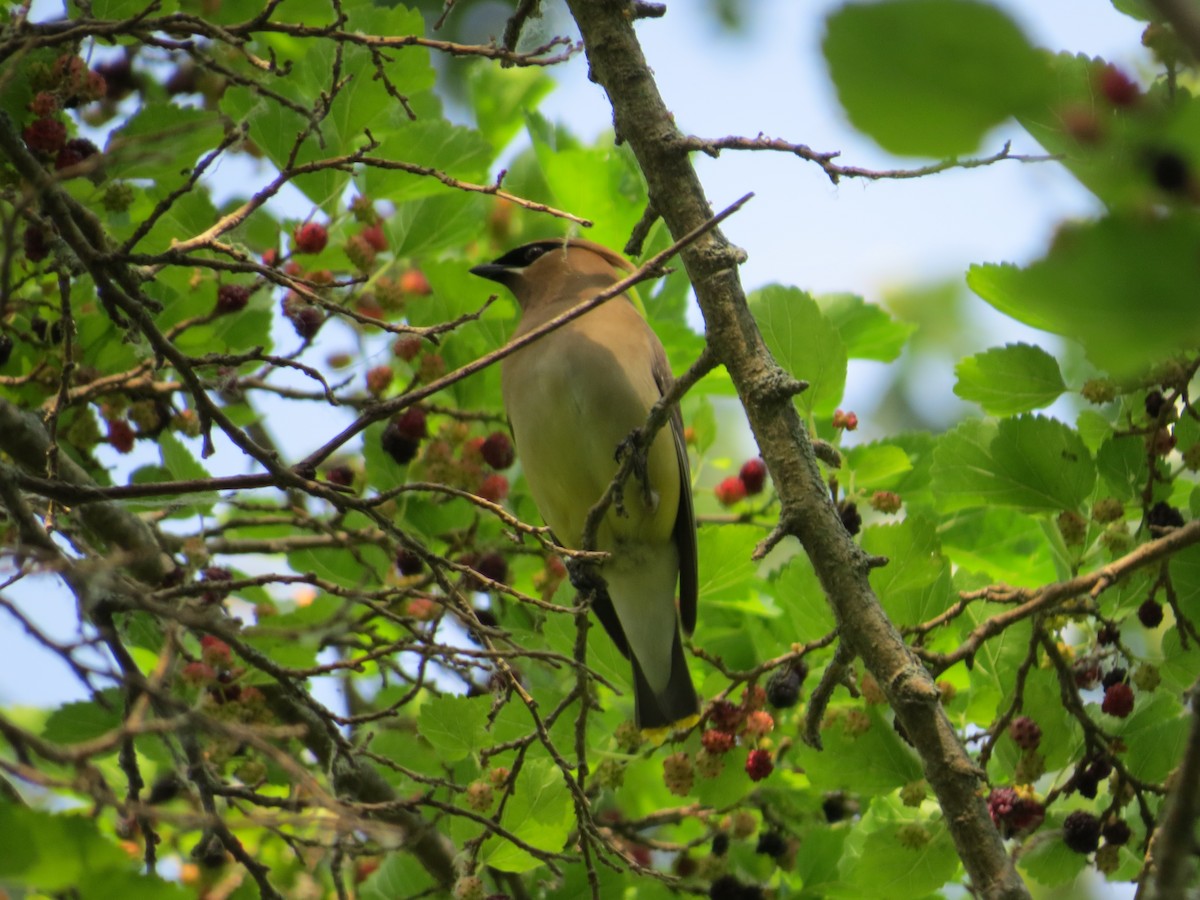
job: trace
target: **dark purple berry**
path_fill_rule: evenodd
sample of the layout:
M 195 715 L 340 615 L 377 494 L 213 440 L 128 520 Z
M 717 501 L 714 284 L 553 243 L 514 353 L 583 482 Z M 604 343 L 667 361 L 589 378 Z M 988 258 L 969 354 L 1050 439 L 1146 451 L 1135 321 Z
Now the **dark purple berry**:
M 482 556 L 473 568 L 482 575 L 495 582 L 506 583 L 508 576 L 508 565 L 504 557 L 498 553 L 489 553 Z
M 787 849 L 786 841 L 782 835 L 774 831 L 769 831 L 761 833 L 754 852 L 776 858 L 782 855 Z
M 1068 815 L 1063 826 L 1063 835 L 1064 843 L 1072 850 L 1078 853 L 1085 854 L 1093 852 L 1098 848 L 1101 832 L 1101 825 L 1099 820 L 1095 815 L 1083 810 L 1076 810 Z
M 240 311 L 247 306 L 252 290 L 250 286 L 235 284 L 223 284 L 218 287 L 215 313 L 220 314 L 226 314 Z
M 344 487 L 349 487 L 353 484 L 354 478 L 354 471 L 349 465 L 337 465 L 329 469 L 326 473 L 326 479 L 329 483 Z
M 854 814 L 854 804 L 848 800 L 842 792 L 837 792 L 826 795 L 822 803 L 822 810 L 827 822 L 831 824 L 841 821 Z
M 14 343 L 11 337 L 6 334 L 0 333 L 0 368 L 7 364 L 14 348 Z
M 1099 781 L 1086 772 L 1077 775 L 1074 781 L 1074 787 L 1080 795 L 1088 799 L 1094 799 L 1098 793 Z
M 862 524 L 862 519 L 855 503 L 851 502 L 846 502 L 839 505 L 839 515 L 844 526 L 851 536 L 855 535 L 860 531 Z
M 46 258 L 50 252 L 50 243 L 46 233 L 40 226 L 30 225 L 25 228 L 23 235 L 23 247 L 26 258 L 31 262 L 38 262 Z
M 1151 526 L 1161 528 L 1183 527 L 1184 521 L 1181 512 L 1164 501 L 1159 501 L 1149 511 L 1146 518 L 1147 523 Z
M 1116 644 L 1119 639 L 1119 630 L 1113 625 L 1105 624 L 1097 633 L 1097 643 L 1102 646 L 1106 646 Z
M 385 428 L 381 436 L 381 446 L 398 464 L 405 465 L 411 462 L 416 456 L 420 447 L 420 440 L 407 435 L 397 421 L 393 419 Z
M 791 664 L 774 671 L 768 680 L 766 687 L 767 699 L 771 706 L 778 709 L 789 708 L 795 705 L 799 701 L 801 687 L 807 672 L 807 665 L 800 659 Z
M 415 553 L 403 548 L 399 548 L 396 554 L 396 563 L 397 569 L 402 576 L 415 576 L 424 570 L 424 564 L 421 558 Z
M 720 857 L 725 855 L 728 850 L 730 841 L 728 834 L 724 832 L 718 832 L 713 838 L 711 848 L 712 855 Z
M 515 455 L 511 441 L 508 436 L 502 432 L 493 432 L 483 443 L 481 447 L 481 454 L 489 466 L 497 470 L 503 470 L 509 468 L 515 460 Z
M 399 433 L 405 437 L 419 441 L 428 435 L 425 409 L 415 406 L 405 410 L 392 420 L 397 427 Z
M 1140 605 L 1137 612 L 1138 618 L 1142 625 L 1149 629 L 1157 628 L 1162 622 L 1164 617 L 1162 605 L 1152 598 L 1149 598 Z
M 743 900 L 745 886 L 737 878 L 731 875 L 723 875 L 712 882 L 708 894 L 709 900 Z
M 1102 686 L 1107 689 L 1115 684 L 1126 682 L 1128 675 L 1126 669 L 1119 667 L 1115 667 L 1103 676 L 1102 682 Z
M 1165 404 L 1165 398 L 1161 391 L 1157 390 L 1153 390 L 1147 394 L 1144 401 L 1144 405 L 1147 415 L 1153 419 L 1157 419 Z
M 1002 835 L 1007 837 L 1036 829 L 1044 819 L 1045 811 L 1043 805 L 1036 800 L 1022 796 L 1010 787 L 995 788 L 990 794 L 987 803 L 990 816 Z
M 1132 689 L 1127 683 L 1116 683 L 1107 688 L 1100 708 L 1104 713 L 1121 718 L 1125 718 L 1132 712 L 1134 704 L 1134 694 Z
M 1188 164 L 1184 158 L 1174 152 L 1160 152 L 1153 156 L 1151 164 L 1152 177 L 1155 184 L 1165 192 L 1176 194 L 1186 192 L 1190 179 Z M 1155 418 L 1158 413 L 1151 413 Z
M 99 153 L 99 148 L 92 142 L 85 138 L 76 138 L 70 140 L 58 151 L 55 161 L 56 170 L 68 169 Z
M 1107 844 L 1115 846 L 1123 846 L 1128 842 L 1132 835 L 1132 831 L 1127 822 L 1123 819 L 1113 819 L 1104 824 L 1101 832 L 1104 839 Z

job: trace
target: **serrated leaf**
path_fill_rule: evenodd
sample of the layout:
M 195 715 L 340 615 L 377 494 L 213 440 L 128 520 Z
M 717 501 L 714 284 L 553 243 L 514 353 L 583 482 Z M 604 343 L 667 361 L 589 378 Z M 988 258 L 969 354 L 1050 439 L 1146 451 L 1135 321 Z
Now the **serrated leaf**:
M 896 0 L 886 3 L 842 5 L 827 19 L 823 50 L 840 101 L 852 123 L 892 153 L 940 157 L 973 152 L 990 129 L 1018 111 L 1040 108 L 1049 92 L 1048 76 L 1037 52 L 1009 17 L 991 5 L 967 0 Z
M 502 824 L 522 840 L 537 849 L 552 852 L 561 850 L 574 823 L 574 807 L 561 772 L 550 759 L 537 759 L 526 763 L 521 770 L 516 787 L 504 813 Z M 480 857 L 486 864 L 503 871 L 524 872 L 540 866 L 541 862 L 524 850 L 499 838 L 492 838 L 485 845 Z
M 905 900 L 924 898 L 952 879 L 960 866 L 949 832 L 940 818 L 928 818 L 920 811 L 903 807 L 897 797 L 877 797 L 847 840 L 839 869 L 844 882 L 831 892 L 833 897 L 856 898 L 870 895 Z M 927 841 L 914 847 L 900 837 L 902 829 L 915 826 L 923 830 L 927 837 Z
M 831 414 L 841 400 L 845 384 L 847 364 L 847 353 L 837 329 L 808 294 L 796 288 L 772 285 L 751 294 L 749 300 L 751 310 L 770 350 L 780 364 L 795 377 L 809 382 L 809 388 L 796 397 L 797 406 L 809 416 L 826 416 Z
M 525 125 L 525 111 L 536 109 L 538 103 L 554 88 L 554 81 L 537 67 L 500 70 L 491 61 L 481 60 L 469 69 L 466 81 L 469 96 L 480 132 L 497 152 L 502 151 Z
M 1059 421 L 1038 416 L 1024 415 L 995 423 L 969 419 L 941 438 L 935 451 L 932 472 L 934 492 L 942 509 L 948 511 L 995 504 L 1034 510 L 1075 509 L 1089 496 L 1095 483 L 1096 473 L 1091 457 L 1078 434 Z
M 380 159 L 398 161 L 440 171 L 460 180 L 477 183 L 484 180 L 493 155 L 492 148 L 477 131 L 440 119 L 432 119 L 412 123 L 394 130 L 371 155 Z M 451 190 L 438 179 L 429 175 L 411 174 L 404 171 L 371 166 L 362 176 L 363 191 L 373 199 L 398 203 Z M 390 222 L 385 220 L 385 230 Z
M 41 736 L 51 742 L 63 744 L 81 743 L 101 736 L 120 726 L 123 704 L 120 689 L 110 688 L 99 692 L 96 699 L 64 704 L 50 713 Z
M 856 491 L 871 491 L 893 489 L 903 477 L 914 468 L 908 456 L 900 447 L 886 443 L 875 443 L 855 446 L 844 451 L 843 458 L 848 483 Z
M 487 697 L 468 697 L 444 696 L 431 698 L 422 704 L 418 719 L 418 729 L 421 735 L 433 745 L 449 763 L 464 759 L 482 745 L 487 736 L 486 727 L 488 713 L 491 707 L 491 700 Z
M 834 628 L 836 623 L 824 591 L 806 554 L 800 553 L 791 558 L 771 581 L 771 594 L 791 617 L 792 626 L 791 630 L 798 640 L 806 641 L 826 634 Z
M 863 549 L 872 554 L 889 558 L 889 564 L 871 571 L 870 581 L 889 617 L 899 625 L 913 625 L 931 618 L 945 610 L 951 599 L 949 571 L 932 524 L 920 517 L 911 517 L 902 522 L 891 525 L 868 527 L 862 534 Z
M 955 369 L 957 380 L 953 391 L 961 398 L 977 402 L 990 414 L 1004 416 L 1040 409 L 1050 404 L 1066 390 L 1057 361 L 1042 348 L 1022 343 L 993 348 L 962 360 Z
M 1027 513 L 1001 506 L 989 506 L 959 512 L 941 525 L 938 532 L 945 555 L 956 565 L 975 572 L 986 573 L 992 581 L 1025 587 L 1032 587 L 1055 581 L 1058 575 L 1040 523 Z
M 825 750 L 818 751 L 801 742 L 794 745 L 795 762 L 804 769 L 813 785 L 823 791 L 850 789 L 863 793 L 891 791 L 921 777 L 920 763 L 914 752 L 903 742 L 879 707 L 869 707 L 867 711 L 870 724 L 864 733 L 847 732 L 844 718 L 835 718 L 820 731 Z
M 52 814 L 11 803 L 0 804 L 0 838 L 6 851 L 0 854 L 0 875 L 39 892 L 57 893 L 86 882 L 100 873 L 114 869 L 127 871 L 131 869 L 129 858 L 114 842 L 104 838 L 95 819 L 75 813 Z
M 849 358 L 891 362 L 898 358 L 905 344 L 917 326 L 894 318 L 880 306 L 867 303 L 860 296 L 849 294 L 820 295 L 816 299 L 823 313 L 836 327 L 844 344 Z
M 744 600 L 749 592 L 751 583 L 755 577 L 757 565 L 750 557 L 763 533 L 751 526 L 728 525 L 719 527 L 704 527 L 699 529 L 697 537 L 699 568 L 699 603 L 702 608 L 708 602 L 726 600 Z
M 1113 730 L 1128 744 L 1127 764 L 1134 777 L 1153 783 L 1163 781 L 1180 762 L 1188 737 L 1189 721 L 1178 698 L 1161 690 L 1148 695 L 1137 692 L 1133 712 Z
M 968 273 L 968 285 L 984 300 L 1003 313 L 1033 327 L 1079 340 L 1095 364 L 1118 375 L 1131 374 L 1177 351 L 1191 349 L 1200 344 L 1200 317 L 1196 313 L 1195 298 L 1199 279 L 1190 258 L 1200 241 L 1200 222 L 1190 217 L 1156 217 L 1131 214 L 1115 214 L 1094 222 L 1074 225 L 1059 232 L 1047 256 L 1022 269 L 1009 264 L 973 266 Z
M 1088 865 L 1088 855 L 1077 853 L 1066 846 L 1061 837 L 1061 832 L 1057 832 L 1044 825 L 1032 841 L 1032 847 L 1020 856 L 1020 868 L 1039 883 L 1048 887 L 1056 887 L 1074 880 Z
M 1106 487 L 1117 498 L 1123 501 L 1129 501 L 1139 497 L 1147 474 L 1147 458 L 1144 438 L 1133 436 L 1113 438 L 1104 442 L 1096 455 L 1096 465 Z

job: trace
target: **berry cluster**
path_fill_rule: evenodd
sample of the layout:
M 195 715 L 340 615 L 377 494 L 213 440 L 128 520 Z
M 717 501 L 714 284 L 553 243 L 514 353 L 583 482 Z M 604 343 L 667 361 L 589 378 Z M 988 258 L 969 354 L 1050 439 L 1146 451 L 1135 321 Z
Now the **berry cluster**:
M 768 473 L 765 464 L 761 459 L 755 458 L 745 462 L 737 475 L 724 479 L 713 489 L 719 504 L 727 507 L 735 505 L 747 497 L 762 493 Z

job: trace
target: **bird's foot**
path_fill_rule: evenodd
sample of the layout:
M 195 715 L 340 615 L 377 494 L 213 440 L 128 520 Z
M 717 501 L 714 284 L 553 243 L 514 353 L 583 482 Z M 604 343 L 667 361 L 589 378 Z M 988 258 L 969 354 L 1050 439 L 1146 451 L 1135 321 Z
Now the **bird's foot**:
M 600 574 L 597 566 L 591 561 L 574 558 L 565 562 L 569 579 L 576 591 L 582 595 L 590 597 L 598 595 L 607 589 L 606 583 Z
M 648 451 L 643 439 L 643 430 L 639 428 L 631 432 L 616 448 L 615 458 L 619 466 L 627 456 L 631 458 L 632 475 L 641 485 L 643 502 L 647 510 L 653 511 L 657 506 L 659 497 L 650 484 L 648 469 Z M 620 493 L 617 502 L 618 511 L 624 514 Z

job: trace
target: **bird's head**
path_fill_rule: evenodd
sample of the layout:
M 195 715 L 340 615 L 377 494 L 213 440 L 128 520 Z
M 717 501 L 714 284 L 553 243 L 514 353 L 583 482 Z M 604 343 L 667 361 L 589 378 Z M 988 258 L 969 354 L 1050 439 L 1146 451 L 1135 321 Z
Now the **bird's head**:
M 472 267 L 471 273 L 501 284 L 510 290 L 524 309 L 569 297 L 585 298 L 609 287 L 634 270 L 632 265 L 620 255 L 601 245 L 578 238 L 555 238 L 531 242 L 511 250 L 492 262 Z

